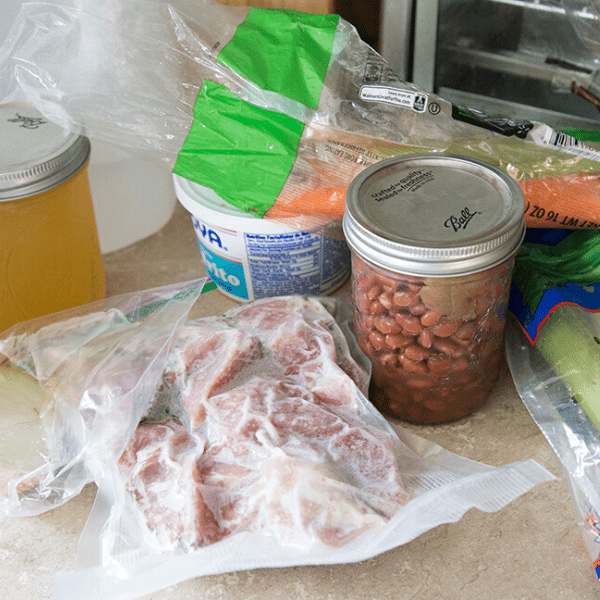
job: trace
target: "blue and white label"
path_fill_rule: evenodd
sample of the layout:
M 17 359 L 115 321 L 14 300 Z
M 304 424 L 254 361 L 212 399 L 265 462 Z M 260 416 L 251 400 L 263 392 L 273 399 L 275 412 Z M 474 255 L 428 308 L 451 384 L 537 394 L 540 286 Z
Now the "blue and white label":
M 243 254 L 239 250 L 239 234 L 234 231 L 209 225 L 192 216 L 192 220 L 198 240 L 203 260 L 207 273 L 218 287 L 229 294 L 242 300 L 250 299 L 245 267 L 243 261 Z
M 229 251 L 226 245 L 229 240 L 233 240 L 235 247 L 235 240 L 237 237 L 237 232 L 225 230 L 220 228 L 213 228 L 205 223 L 192 216 L 192 219 L 198 239 L 202 246 L 208 248 L 212 248 L 217 251 Z
M 245 277 L 243 264 L 230 260 L 226 259 L 211 252 L 207 248 L 200 245 L 205 266 L 208 274 L 213 281 L 221 288 L 231 294 L 242 299 L 248 299 L 248 290 Z
M 192 217 L 207 272 L 220 289 L 230 295 L 243 300 L 252 300 L 280 295 L 295 294 L 317 295 L 331 292 L 344 283 L 350 273 L 350 250 L 344 241 L 308 233 L 286 229 L 280 233 L 244 233 L 209 224 Z M 274 228 L 273 223 L 269 223 L 270 229 Z M 266 229 L 265 224 L 261 222 L 262 228 Z

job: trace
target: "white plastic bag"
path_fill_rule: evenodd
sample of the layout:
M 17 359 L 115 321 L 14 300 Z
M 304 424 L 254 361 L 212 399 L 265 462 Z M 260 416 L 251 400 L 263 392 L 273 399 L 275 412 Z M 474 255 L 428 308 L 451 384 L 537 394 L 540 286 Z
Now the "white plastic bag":
M 596 574 L 600 579 L 600 410 L 599 404 L 600 382 L 600 231 L 530 230 L 517 256 L 509 307 L 516 320 L 510 320 L 507 329 L 507 359 L 515 385 L 525 405 L 555 453 L 565 483 L 571 492 L 577 519 Z
M 555 452 L 564 483 L 570 491 L 576 516 L 593 568 L 600 580 L 600 433 L 583 409 L 573 398 L 571 391 L 526 337 L 519 326 L 511 321 L 507 329 L 508 357 L 511 373 L 520 396 L 538 426 Z

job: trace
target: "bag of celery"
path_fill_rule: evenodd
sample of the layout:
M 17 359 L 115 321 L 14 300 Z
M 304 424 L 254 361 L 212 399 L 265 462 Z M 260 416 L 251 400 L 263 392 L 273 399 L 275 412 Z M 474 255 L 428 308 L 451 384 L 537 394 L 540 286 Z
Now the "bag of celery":
M 529 231 L 516 259 L 509 308 L 513 318 L 507 328 L 507 361 L 519 395 L 555 452 L 563 469 L 563 479 L 570 489 L 577 511 L 580 526 L 597 575 L 600 579 L 600 279 L 600 231 L 540 230 Z

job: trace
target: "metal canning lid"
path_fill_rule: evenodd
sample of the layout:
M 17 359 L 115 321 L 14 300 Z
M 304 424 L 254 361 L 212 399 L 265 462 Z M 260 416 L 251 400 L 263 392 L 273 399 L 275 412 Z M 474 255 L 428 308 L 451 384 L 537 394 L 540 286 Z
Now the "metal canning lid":
M 348 244 L 358 255 L 378 266 L 401 273 L 436 277 L 467 274 L 483 270 L 503 261 L 519 248 L 525 232 L 524 216 L 525 204 L 523 193 L 517 183 L 504 172 L 484 162 L 457 155 L 432 153 L 407 155 L 384 160 L 365 169 L 351 183 L 347 191 L 343 228 Z
M 29 104 L 10 103 L 0 106 L 0 138 L 3 142 L 0 146 L 0 202 L 14 200 L 40 193 L 59 185 L 74 176 L 88 162 L 90 151 L 90 141 L 85 137 L 68 131 L 50 121 Z

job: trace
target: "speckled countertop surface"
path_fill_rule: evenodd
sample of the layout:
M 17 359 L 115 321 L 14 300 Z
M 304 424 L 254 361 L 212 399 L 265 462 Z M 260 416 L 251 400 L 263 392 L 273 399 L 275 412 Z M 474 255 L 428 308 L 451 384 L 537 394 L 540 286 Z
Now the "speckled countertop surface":
M 581 536 L 572 502 L 565 484 L 559 479 L 537 486 L 501 510 L 491 514 L 470 510 L 459 522 L 439 526 L 407 544 L 359 564 L 303 567 L 242 572 L 190 580 L 145 597 L 149 600 L 413 600 L 588 600 L 600 598 L 600 588 Z M 74 568 L 78 540 L 94 499 L 95 487 L 89 484 L 79 496 L 59 508 L 38 517 L 19 519 L 5 523 L 0 544 L 0 597 L 4 600 L 37 600 L 53 598 L 51 574 Z M 454 424 L 432 427 L 409 427 L 412 431 L 462 456 L 494 466 L 532 458 L 557 476 L 559 472 L 552 450 L 525 409 L 506 369 L 487 405 L 475 415 Z M 155 235 L 104 257 L 108 294 L 113 295 L 196 278 L 205 275 L 189 215 L 178 205 L 169 223 Z M 217 291 L 206 293 L 192 311 L 192 317 L 219 314 L 236 304 Z M 348 283 L 336 294 L 349 299 Z

